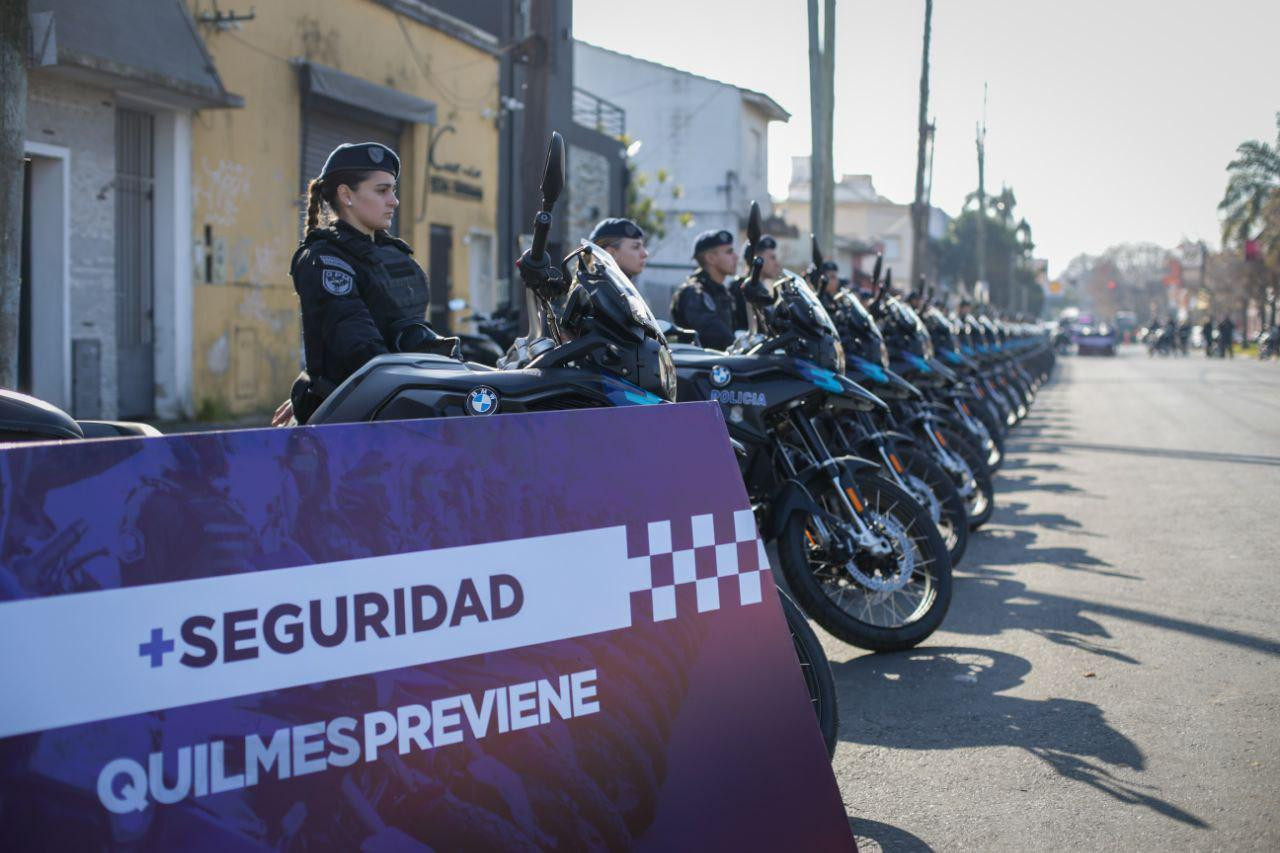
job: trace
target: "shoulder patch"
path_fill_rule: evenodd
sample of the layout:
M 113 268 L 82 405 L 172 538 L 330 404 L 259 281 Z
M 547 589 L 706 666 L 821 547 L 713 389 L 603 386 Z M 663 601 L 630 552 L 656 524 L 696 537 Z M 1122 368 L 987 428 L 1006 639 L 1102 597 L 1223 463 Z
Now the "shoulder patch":
M 317 254 L 316 257 L 321 264 L 344 271 L 351 275 L 355 275 L 355 270 L 344 260 L 338 257 L 331 255 L 325 255 Z
M 323 269 L 322 274 L 322 283 L 325 290 L 336 296 L 346 296 L 352 291 L 354 284 L 353 276 L 337 269 Z
M 711 294 L 703 291 L 702 295 L 702 299 L 704 306 L 711 311 L 716 311 L 716 304 L 714 299 Z

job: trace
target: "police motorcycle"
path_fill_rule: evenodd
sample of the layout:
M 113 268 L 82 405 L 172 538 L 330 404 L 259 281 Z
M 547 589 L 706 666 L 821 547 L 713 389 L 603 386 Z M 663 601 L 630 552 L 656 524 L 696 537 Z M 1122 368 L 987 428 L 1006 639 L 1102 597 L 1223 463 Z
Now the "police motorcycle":
M 1004 457 L 1004 442 L 1007 435 L 1007 427 L 996 411 L 988 406 L 984 398 L 985 392 L 977 378 L 979 368 L 975 361 L 961 355 L 952 323 L 936 306 L 932 305 L 930 296 L 926 295 L 922 305 L 921 318 L 928 333 L 937 359 L 958 376 L 962 390 L 949 394 L 947 400 L 958 424 L 969 434 L 977 438 L 981 447 L 987 451 L 987 462 L 993 473 L 998 469 Z
M 972 314 L 957 320 L 961 354 L 978 364 L 977 376 L 984 399 L 997 409 L 1000 418 L 1008 429 L 1020 422 L 1019 403 L 1008 383 L 1000 374 L 994 354 L 987 342 L 986 333 L 977 316 Z
M 834 452 L 859 456 L 879 461 L 881 475 L 912 494 L 928 512 L 946 545 L 953 568 L 958 565 L 967 547 L 969 522 L 965 499 L 947 472 L 910 436 L 879 423 L 872 412 L 853 412 L 843 416 L 823 418 L 821 425 Z M 813 244 L 813 262 L 808 274 L 824 301 L 839 335 L 845 354 L 845 374 L 885 400 L 922 399 L 921 391 L 890 369 L 887 352 L 879 329 L 857 297 L 846 288 L 827 295 L 822 272 L 823 258 L 815 238 Z M 878 258 L 874 278 L 878 281 L 882 259 Z
M 967 504 L 970 530 L 979 528 L 989 520 L 994 510 L 993 483 L 985 452 L 970 435 L 955 423 L 951 408 L 937 400 L 944 394 L 951 392 L 957 381 L 956 375 L 933 357 L 932 342 L 919 317 L 909 306 L 891 295 L 892 277 L 890 269 L 868 311 L 878 322 L 888 351 L 890 368 L 924 393 L 924 399 L 904 399 L 895 401 L 892 414 L 897 429 L 914 436 L 952 478 Z
M 553 132 L 541 186 L 543 208 L 535 215 L 532 245 L 519 260 L 519 271 L 528 293 L 530 330 L 515 340 L 496 368 L 461 361 L 447 354 L 417 353 L 376 356 L 330 394 L 306 423 L 312 424 L 547 411 L 599 407 L 661 404 L 676 401 L 677 376 L 667 342 L 646 302 L 607 252 L 587 242 L 556 265 L 545 251 L 553 210 L 564 184 L 564 146 L 561 134 Z M 796 606 L 779 590 L 797 656 L 830 755 L 837 741 L 838 719 L 834 682 L 823 648 Z
M 753 204 L 748 230 L 750 275 L 741 289 L 748 306 L 749 329 L 726 353 L 680 342 L 672 346 L 681 400 L 714 399 L 724 407 L 730 435 L 746 448 L 742 463 L 745 484 L 765 538 L 776 541 L 781 571 L 802 610 L 830 633 L 853 645 L 878 652 L 913 648 L 941 625 L 952 596 L 951 564 L 946 547 L 930 517 L 909 492 L 877 475 L 878 463 L 857 457 L 832 455 L 817 422 L 828 414 L 885 410 L 886 403 L 841 374 L 845 356 L 831 319 L 804 279 L 788 271 L 772 286 L 760 281 L 761 262 L 753 250 L 760 237 L 759 207 Z

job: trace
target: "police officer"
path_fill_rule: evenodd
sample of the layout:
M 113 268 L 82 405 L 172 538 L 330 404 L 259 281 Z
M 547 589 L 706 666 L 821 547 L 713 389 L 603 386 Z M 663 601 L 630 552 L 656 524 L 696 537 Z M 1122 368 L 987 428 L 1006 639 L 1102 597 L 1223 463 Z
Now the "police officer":
M 339 145 L 329 156 L 319 176 L 308 184 L 307 232 L 289 267 L 301 305 L 305 369 L 293 386 L 290 402 L 293 416 L 303 424 L 332 390 L 374 356 L 387 353 L 421 351 L 449 351 L 449 339 L 440 339 L 425 322 L 430 295 L 426 275 L 414 260 L 409 245 L 387 233 L 399 202 L 395 193 L 400 164 L 397 154 L 384 145 L 371 142 Z M 273 424 L 288 420 L 287 404 L 276 412 Z
M 670 312 L 673 322 L 678 326 L 695 330 L 704 346 L 715 349 L 725 349 L 733 342 L 735 325 L 735 300 L 725 282 L 735 271 L 738 261 L 733 235 L 727 230 L 705 231 L 696 238 L 693 255 L 700 269 L 678 288 L 672 299 Z
M 631 220 L 623 218 L 607 218 L 600 221 L 591 232 L 588 239 L 611 255 L 622 271 L 634 282 L 643 271 L 647 261 L 648 253 L 645 243 L 645 235 L 642 229 Z

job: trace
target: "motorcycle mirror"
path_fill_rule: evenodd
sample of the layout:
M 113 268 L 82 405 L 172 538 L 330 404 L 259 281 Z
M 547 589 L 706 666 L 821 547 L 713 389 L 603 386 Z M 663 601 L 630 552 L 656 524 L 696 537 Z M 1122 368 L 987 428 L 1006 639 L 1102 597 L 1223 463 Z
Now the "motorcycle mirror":
M 552 131 L 551 137 L 548 148 L 546 161 L 540 187 L 543 200 L 543 209 L 547 211 L 551 210 L 563 190 L 565 175 L 565 151 L 563 138 L 559 132 Z
M 877 252 L 872 278 L 873 285 L 879 285 L 882 270 L 883 260 L 883 255 Z

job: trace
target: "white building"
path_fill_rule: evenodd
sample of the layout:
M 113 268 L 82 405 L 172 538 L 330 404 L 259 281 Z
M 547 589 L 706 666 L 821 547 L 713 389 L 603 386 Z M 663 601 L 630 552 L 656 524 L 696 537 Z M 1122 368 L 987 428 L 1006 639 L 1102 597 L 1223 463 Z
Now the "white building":
M 32 59 L 27 90 L 22 247 L 22 310 L 19 339 L 19 387 L 79 417 L 177 417 L 190 412 L 193 238 L 191 231 L 191 142 L 194 111 L 239 107 L 243 99 L 226 91 L 194 22 L 183 4 L 120 0 L 108 8 L 71 0 L 30 0 Z
M 841 277 L 847 277 L 854 266 L 865 272 L 871 272 L 875 252 L 881 252 L 886 266 L 894 269 L 895 281 L 906 286 L 911 261 L 913 241 L 910 204 L 896 203 L 875 191 L 871 174 L 845 174 L 835 185 L 835 247 L 822 247 L 826 256 L 839 264 Z M 802 238 L 779 241 L 779 252 L 784 264 L 793 269 L 804 268 L 810 260 L 809 225 L 811 221 L 811 170 L 809 156 L 792 157 L 792 174 L 786 198 L 774 203 L 776 212 L 801 231 Z M 929 236 L 936 239 L 943 236 L 951 218 L 937 207 L 930 207 Z
M 641 193 L 654 198 L 657 206 L 668 214 L 665 237 L 651 237 L 649 264 L 638 284 L 656 312 L 665 317 L 672 291 L 694 269 L 691 257 L 694 238 L 700 231 L 723 228 L 741 236 L 751 200 L 758 201 L 766 217 L 772 211 L 767 190 L 767 132 L 770 121 L 787 121 L 790 115 L 768 95 L 578 41 L 574 49 L 575 85 L 625 109 L 627 136 L 641 145 L 633 160 L 633 181 L 643 175 Z M 687 225 L 680 222 L 682 213 L 692 216 Z M 683 192 L 675 198 L 670 188 L 679 186 Z

